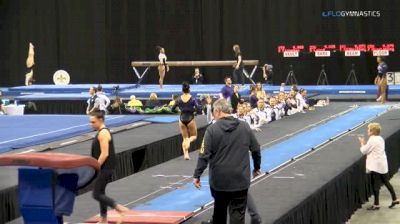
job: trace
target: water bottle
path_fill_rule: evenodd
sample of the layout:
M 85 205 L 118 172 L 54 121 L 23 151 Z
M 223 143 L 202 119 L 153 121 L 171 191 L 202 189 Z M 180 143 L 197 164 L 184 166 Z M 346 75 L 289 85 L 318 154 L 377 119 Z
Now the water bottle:
M 326 104 L 329 105 L 330 101 L 329 102 L 329 97 L 326 97 Z

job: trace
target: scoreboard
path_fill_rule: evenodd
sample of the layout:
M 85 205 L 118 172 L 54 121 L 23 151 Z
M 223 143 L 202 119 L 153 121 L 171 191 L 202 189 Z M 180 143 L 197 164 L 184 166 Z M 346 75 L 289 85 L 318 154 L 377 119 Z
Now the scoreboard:
M 332 44 L 316 45 L 312 44 L 307 46 L 302 44 L 289 46 L 281 45 L 277 46 L 277 52 L 284 57 L 299 57 L 303 53 L 312 54 L 316 57 L 330 57 L 332 53 L 343 53 L 345 57 L 357 57 L 364 53 L 371 52 L 373 56 L 389 56 L 390 53 L 395 51 L 395 43 L 372 44 L 370 43 L 366 44 L 362 43 L 360 44 Z

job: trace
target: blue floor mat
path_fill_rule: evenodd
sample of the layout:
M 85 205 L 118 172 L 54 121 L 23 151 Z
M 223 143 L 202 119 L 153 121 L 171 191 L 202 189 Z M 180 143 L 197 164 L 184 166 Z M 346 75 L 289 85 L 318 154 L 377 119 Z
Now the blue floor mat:
M 292 137 L 287 140 L 262 150 L 262 160 L 261 169 L 264 173 L 270 171 L 288 161 L 303 154 L 334 137 L 344 132 L 361 124 L 365 121 L 374 117 L 388 109 L 388 106 L 363 106 L 326 123 Z M 168 193 L 154 199 L 142 205 L 132 208 L 135 210 L 162 211 L 195 211 L 213 200 L 207 183 L 208 177 L 203 175 L 202 180 L 202 190 L 197 190 L 192 183 L 188 183 L 181 188 Z
M 26 115 L 24 116 L 0 116 L 0 153 L 2 153 L 15 149 L 27 147 L 35 145 L 43 144 L 76 136 L 93 131 L 89 124 L 89 117 L 85 115 Z M 109 127 L 115 127 L 133 123 L 148 118 L 148 116 L 136 115 L 112 115 L 106 117 L 106 125 Z
M 85 101 L 89 99 L 90 97 L 91 96 L 87 93 L 66 93 L 62 94 L 58 93 L 57 94 L 53 93 L 50 93 L 46 94 L 32 94 L 28 95 L 18 96 L 13 99 L 20 101 L 60 101 L 64 100 L 68 101 L 72 100 L 81 101 Z
M 54 93 L 58 94 L 63 93 L 88 93 L 90 87 L 95 87 L 99 84 L 80 84 L 58 85 L 50 85 L 39 84 L 37 85 L 24 86 L 20 86 L 12 87 L 8 88 L 8 91 L 12 92 L 16 92 L 21 93 L 19 92 L 28 93 L 39 93 L 37 92 L 46 93 Z M 115 86 L 119 86 L 121 91 L 122 90 L 132 88 L 136 85 L 134 84 L 102 84 L 103 90 L 104 91 L 111 94 Z
M 170 116 L 166 115 L 164 116 L 155 116 L 144 119 L 144 121 L 155 123 L 174 123 L 179 121 L 179 116 L 173 115 L 175 116 Z

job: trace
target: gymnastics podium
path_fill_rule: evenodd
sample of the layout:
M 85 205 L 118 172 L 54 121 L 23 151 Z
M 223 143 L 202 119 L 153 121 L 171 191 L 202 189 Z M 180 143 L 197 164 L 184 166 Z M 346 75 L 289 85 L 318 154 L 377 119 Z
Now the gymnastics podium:
M 23 154 L 16 154 L 0 155 L 0 166 L 19 166 L 18 181 L 19 208 L 25 224 L 63 224 L 63 216 L 68 216 L 72 214 L 75 197 L 77 190 L 83 188 L 91 183 L 96 177 L 100 167 L 96 159 L 86 156 L 58 153 L 27 153 Z

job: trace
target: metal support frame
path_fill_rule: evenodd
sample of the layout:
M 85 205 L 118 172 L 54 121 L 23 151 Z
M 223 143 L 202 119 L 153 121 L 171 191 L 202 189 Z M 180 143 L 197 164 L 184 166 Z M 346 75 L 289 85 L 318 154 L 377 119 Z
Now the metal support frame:
M 356 65 L 352 64 L 352 69 L 350 71 L 345 83 L 347 85 L 358 85 L 358 81 L 355 70 L 355 66 Z
M 247 69 L 243 69 L 243 72 L 247 78 L 251 81 L 252 84 L 256 84 L 254 80 L 253 81 L 253 77 L 256 71 L 258 66 L 256 64 L 252 70 L 250 74 L 247 74 L 249 73 L 245 70 Z
M 135 87 L 136 87 L 136 88 L 140 86 L 140 84 L 142 81 L 144 77 L 147 73 L 150 68 L 150 66 L 147 66 L 145 70 L 144 70 L 142 74 L 141 75 L 137 68 L 133 66 L 133 68 L 132 66 L 134 72 L 138 79 L 138 80 Z
M 326 74 L 325 70 L 325 66 L 323 63 L 321 66 L 321 69 L 317 83 L 317 85 L 329 85 L 328 80 L 327 74 Z
M 292 65 L 290 65 L 290 70 L 287 76 L 285 83 L 287 85 L 297 85 L 297 81 L 295 75 L 294 70 Z

